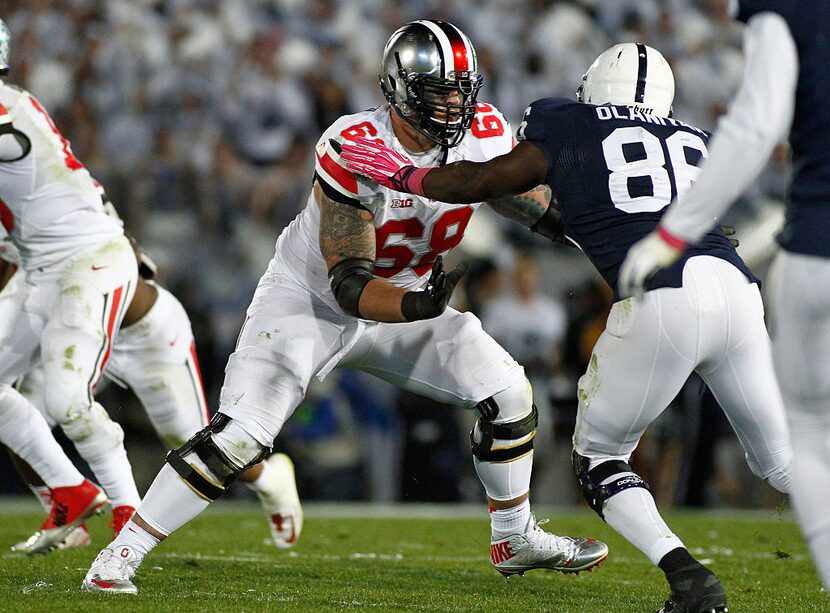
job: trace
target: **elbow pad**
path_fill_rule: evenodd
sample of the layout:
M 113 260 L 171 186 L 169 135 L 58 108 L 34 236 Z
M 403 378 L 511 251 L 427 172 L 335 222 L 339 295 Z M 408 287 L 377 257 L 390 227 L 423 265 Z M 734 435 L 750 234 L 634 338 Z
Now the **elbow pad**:
M 330 269 L 328 274 L 335 299 L 344 312 L 355 317 L 360 317 L 359 308 L 360 297 L 367 283 L 373 279 L 374 262 L 363 258 L 348 258 L 339 262 Z

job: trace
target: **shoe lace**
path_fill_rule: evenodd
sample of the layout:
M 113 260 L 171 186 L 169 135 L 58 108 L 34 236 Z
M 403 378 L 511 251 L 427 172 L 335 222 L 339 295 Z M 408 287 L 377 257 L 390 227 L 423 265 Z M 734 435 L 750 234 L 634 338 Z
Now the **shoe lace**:
M 571 559 L 576 556 L 578 546 L 576 540 L 570 537 L 564 536 L 559 536 L 545 531 L 540 527 L 550 521 L 546 518 L 536 521 L 535 516 L 531 515 L 531 520 L 533 524 L 533 531 L 538 533 L 540 543 L 546 549 L 553 551 L 560 551 L 564 553 L 567 559 Z
M 120 556 L 116 555 L 113 550 L 106 548 L 99 555 L 100 558 L 95 566 L 99 566 L 99 574 L 108 579 L 129 579 L 135 574 L 135 564 L 130 560 L 126 560 Z

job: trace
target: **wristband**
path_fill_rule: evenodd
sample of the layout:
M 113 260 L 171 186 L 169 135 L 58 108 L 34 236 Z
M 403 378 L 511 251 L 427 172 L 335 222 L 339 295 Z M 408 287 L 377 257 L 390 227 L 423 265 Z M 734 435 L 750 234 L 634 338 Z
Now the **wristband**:
M 679 251 L 684 251 L 688 246 L 686 242 L 672 234 L 661 225 L 658 225 L 658 233 L 661 239 L 670 247 Z

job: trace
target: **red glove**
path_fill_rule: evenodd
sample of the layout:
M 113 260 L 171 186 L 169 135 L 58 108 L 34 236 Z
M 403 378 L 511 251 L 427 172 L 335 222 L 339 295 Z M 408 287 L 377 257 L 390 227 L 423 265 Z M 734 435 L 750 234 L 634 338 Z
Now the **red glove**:
M 362 137 L 358 137 L 353 141 L 347 141 L 340 144 L 330 140 L 332 146 L 346 162 L 349 169 L 372 179 L 382 186 L 398 191 L 423 196 L 423 182 L 425 175 L 432 170 L 419 168 L 406 156 L 398 153 L 376 140 L 372 140 Z

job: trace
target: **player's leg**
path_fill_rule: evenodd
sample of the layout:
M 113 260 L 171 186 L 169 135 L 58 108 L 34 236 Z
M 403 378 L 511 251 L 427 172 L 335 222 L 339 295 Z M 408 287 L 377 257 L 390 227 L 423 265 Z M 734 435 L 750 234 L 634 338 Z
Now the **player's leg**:
M 784 401 L 794 455 L 793 478 L 790 491 L 798 520 L 825 588 L 830 590 L 830 516 L 827 511 L 830 506 L 830 361 L 826 358 L 830 343 L 830 264 L 827 259 L 782 252 L 777 257 L 770 275 L 769 290 L 771 301 L 771 327 L 775 368 Z
M 288 280 L 267 274 L 260 281 L 234 352 L 229 359 L 218 411 L 209 425 L 192 437 L 184 446 L 170 452 L 165 463 L 133 517 L 113 542 L 98 555 L 84 580 L 83 588 L 88 590 L 135 593 L 136 589 L 131 579 L 146 555 L 163 539 L 206 509 L 244 470 L 262 459 L 286 420 L 304 396 L 310 379 L 332 356 L 332 348 L 341 345 L 346 320 Z M 356 332 L 360 324 L 350 322 Z
M 38 291 L 30 292 L 25 288 L 19 296 L 18 308 L 7 312 L 13 325 L 4 326 L 0 339 L 0 441 L 31 467 L 49 488 L 49 514 L 38 532 L 27 543 L 26 553 L 45 553 L 66 537 L 71 530 L 105 503 L 107 499 L 98 488 L 83 478 L 54 439 L 50 427 L 36 407 L 9 384 L 35 364 L 37 344 L 43 320 L 37 311 L 37 304 L 47 298 Z M 3 293 L 10 291 L 8 285 Z
M 554 536 L 539 529 L 532 515 L 528 498 L 533 458 L 533 444 L 537 423 L 537 413 L 532 400 L 532 392 L 523 370 L 482 328 L 477 317 L 450 309 L 438 318 L 409 324 L 377 324 L 345 357 L 343 364 L 358 368 L 401 387 L 439 401 L 477 410 L 479 418 L 471 435 L 475 469 L 486 491 L 491 507 L 491 558 L 497 569 L 507 575 L 535 568 L 550 568 L 566 572 L 573 572 L 593 567 L 608 555 L 605 545 L 595 541 Z
M 702 606 L 725 605 L 725 597 L 716 576 L 693 559 L 678 536 L 674 534 L 660 515 L 646 483 L 629 464 L 630 457 L 644 431 L 678 393 L 691 372 L 696 357 L 694 320 L 687 317 L 688 299 L 683 289 L 663 289 L 649 292 L 639 302 L 631 299 L 615 303 L 610 312 L 606 328 L 595 346 L 587 372 L 578 381 L 578 413 L 574 436 L 574 470 L 589 504 L 602 518 L 664 571 L 672 591 L 672 600 L 681 602 L 693 598 Z M 684 599 L 683 591 L 691 587 L 693 593 Z
M 130 326 L 122 327 L 108 367 L 109 375 L 130 387 L 139 399 L 162 442 L 169 449 L 178 448 L 210 421 L 191 324 L 183 306 L 169 291 L 151 282 L 145 282 L 156 294 L 155 301 L 147 312 Z M 258 497 L 265 510 L 274 543 L 281 548 L 293 547 L 301 531 L 303 517 L 295 482 L 293 464 L 285 454 L 275 454 L 266 460 L 245 470 L 239 477 Z M 116 534 L 124 527 L 116 525 Z
M 94 388 L 107 363 L 118 328 L 134 291 L 137 273 L 134 255 L 127 239 L 121 236 L 74 258 L 59 271 L 43 273 L 48 280 L 57 285 L 57 293 L 49 309 L 49 316 L 40 338 L 44 375 L 48 384 L 44 389 L 44 407 L 50 418 L 59 425 L 87 463 L 107 493 L 113 507 L 126 506 L 134 508 L 140 500 L 123 443 L 123 430 L 93 398 Z
M 724 411 L 745 451 L 748 464 L 753 473 L 783 493 L 789 493 L 792 468 L 792 449 L 782 399 L 774 372 L 769 337 L 765 326 L 763 308 L 757 285 L 747 283 L 741 278 L 723 288 L 730 293 L 729 332 L 725 335 L 719 326 L 707 334 L 720 335 L 726 343 L 725 351 L 719 352 L 716 358 L 701 365 L 698 370 Z

